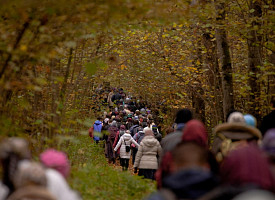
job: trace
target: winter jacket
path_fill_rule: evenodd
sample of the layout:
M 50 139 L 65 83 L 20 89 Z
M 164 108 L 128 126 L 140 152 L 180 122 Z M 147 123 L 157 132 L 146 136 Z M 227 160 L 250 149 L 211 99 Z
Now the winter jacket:
M 102 122 L 98 120 L 96 120 L 93 126 L 94 130 L 94 135 L 93 133 L 94 137 L 94 140 L 99 141 L 100 137 L 99 138 L 102 128 Z
M 142 169 L 158 169 L 158 164 L 157 155 L 160 155 L 162 150 L 160 144 L 157 139 L 156 140 L 154 136 L 145 136 L 142 140 L 135 159 L 134 167 L 136 167 Z
M 125 134 L 121 136 L 119 141 L 114 150 L 115 151 L 117 151 L 119 147 L 121 147 L 120 150 L 120 158 L 123 158 L 130 159 L 131 153 L 131 151 L 127 152 L 126 151 L 126 146 L 130 146 L 132 142 L 133 143 L 138 147 L 139 147 L 139 145 L 133 138 L 130 134 L 126 133 Z
M 161 142 L 161 146 L 163 150 L 163 155 L 167 152 L 173 150 L 176 146 L 177 144 L 181 142 L 183 133 L 183 132 L 178 130 L 176 131 L 171 133 L 163 138 Z
M 76 191 L 72 190 L 68 184 L 63 176 L 57 171 L 53 169 L 48 168 L 47 170 L 46 168 L 47 187 L 47 188 L 54 197 L 58 200 L 81 200 L 81 198 Z
M 163 192 L 162 189 L 149 197 L 147 200 L 161 200 L 184 199 L 196 199 L 202 196 L 217 187 L 219 183 L 217 178 L 213 176 L 210 172 L 200 168 L 194 168 L 192 169 L 188 169 L 177 172 L 167 177 L 163 180 L 163 189 L 168 191 Z
M 26 186 L 18 189 L 7 199 L 10 200 L 20 200 L 24 199 L 31 200 L 57 200 L 45 187 L 33 185 L 29 185 L 31 186 Z

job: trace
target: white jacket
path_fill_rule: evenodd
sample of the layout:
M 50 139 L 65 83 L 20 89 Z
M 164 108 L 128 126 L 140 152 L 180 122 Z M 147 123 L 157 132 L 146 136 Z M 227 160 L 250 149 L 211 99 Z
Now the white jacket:
M 145 136 L 142 140 L 140 144 L 140 146 L 136 155 L 134 166 L 135 167 L 142 169 L 158 169 L 158 164 L 157 155 L 160 156 L 162 150 L 160 144 L 157 139 L 156 140 L 154 136 Z
M 118 151 L 117 150 L 121 145 L 120 152 L 120 158 L 123 158 L 130 159 L 131 153 L 131 151 L 127 152 L 126 153 L 126 146 L 127 146 L 131 146 L 131 143 L 134 143 L 138 148 L 139 146 L 139 145 L 133 138 L 129 133 L 126 133 L 121 136 L 119 141 L 114 150 L 114 151 Z M 126 145 L 125 147 L 125 143 Z

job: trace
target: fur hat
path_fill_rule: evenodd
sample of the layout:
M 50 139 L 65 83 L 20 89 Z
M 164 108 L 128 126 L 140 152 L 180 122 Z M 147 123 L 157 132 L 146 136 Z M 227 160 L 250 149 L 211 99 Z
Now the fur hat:
M 47 185 L 47 182 L 44 168 L 43 167 L 40 163 L 36 162 L 23 161 L 22 163 L 21 161 L 16 172 L 14 180 L 14 184 L 16 188 L 19 188 L 30 185 L 45 186 Z

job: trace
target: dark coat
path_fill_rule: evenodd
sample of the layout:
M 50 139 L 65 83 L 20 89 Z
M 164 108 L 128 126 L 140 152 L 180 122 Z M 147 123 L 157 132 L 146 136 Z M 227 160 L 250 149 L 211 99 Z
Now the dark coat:
M 160 190 L 154 194 L 149 197 L 148 200 L 182 199 L 196 199 L 202 196 L 212 190 L 218 186 L 219 182 L 217 178 L 213 176 L 211 172 L 199 168 L 195 169 L 191 169 L 180 171 L 169 176 L 163 179 L 163 189 Z M 169 198 L 169 193 L 171 196 L 171 198 Z M 162 191 L 164 190 L 165 192 Z
M 275 128 L 275 110 L 273 110 L 273 111 L 264 117 L 261 125 L 260 128 L 262 135 L 263 135 L 263 137 L 266 132 L 268 130 L 272 128 Z

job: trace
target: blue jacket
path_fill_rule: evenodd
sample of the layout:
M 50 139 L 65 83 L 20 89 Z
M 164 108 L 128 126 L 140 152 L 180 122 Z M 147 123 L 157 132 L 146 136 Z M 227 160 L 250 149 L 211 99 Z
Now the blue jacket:
M 93 126 L 94 128 L 94 140 L 99 141 L 100 137 L 99 137 L 101 133 L 102 127 L 102 122 L 98 120 L 96 120 Z

